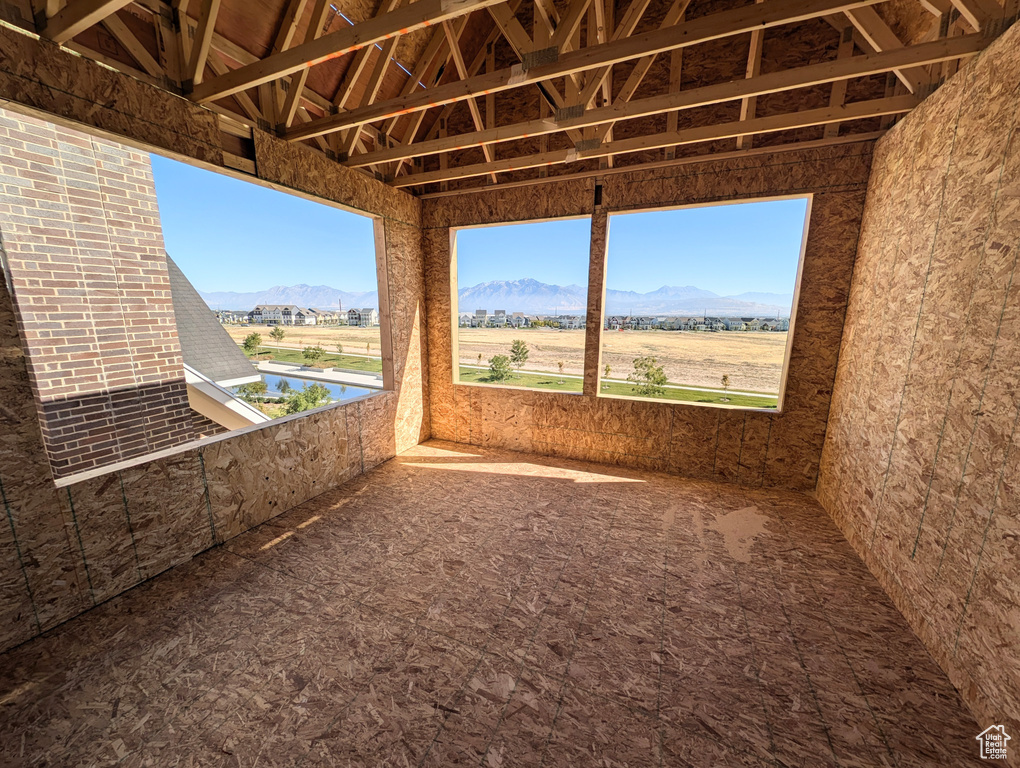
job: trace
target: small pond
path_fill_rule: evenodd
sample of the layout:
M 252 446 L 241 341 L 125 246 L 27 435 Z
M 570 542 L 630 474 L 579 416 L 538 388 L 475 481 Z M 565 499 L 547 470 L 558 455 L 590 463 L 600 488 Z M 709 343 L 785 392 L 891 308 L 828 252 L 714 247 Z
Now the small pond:
M 382 390 L 310 379 L 294 376 L 269 373 L 260 375 L 262 380 L 266 385 L 268 389 L 265 396 L 269 398 L 277 398 L 285 396 L 281 389 L 282 381 L 287 383 L 292 390 L 300 390 L 307 385 L 318 384 L 328 389 L 334 402 L 347 400 L 381 391 Z

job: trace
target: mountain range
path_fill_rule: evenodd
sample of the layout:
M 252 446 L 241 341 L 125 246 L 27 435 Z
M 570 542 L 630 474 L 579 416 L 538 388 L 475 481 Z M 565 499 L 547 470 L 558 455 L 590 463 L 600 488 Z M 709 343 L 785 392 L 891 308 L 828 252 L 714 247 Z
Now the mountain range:
M 612 315 L 660 315 L 665 314 L 731 316 L 790 316 L 793 294 L 750 292 L 726 296 L 693 286 L 664 286 L 647 294 L 630 291 L 606 290 L 606 313 Z M 490 281 L 458 290 L 460 313 L 473 313 L 475 309 L 486 309 L 491 314 L 495 309 L 532 314 L 583 313 L 586 306 L 586 289 L 577 285 L 558 286 L 528 278 L 514 281 Z M 347 292 L 327 286 L 302 285 L 278 286 L 259 292 L 199 292 L 210 308 L 244 310 L 259 304 L 289 304 L 320 309 L 362 307 L 378 307 L 378 292 Z
M 316 286 L 302 284 L 293 286 L 275 286 L 264 291 L 252 292 L 198 292 L 211 309 L 249 310 L 260 304 L 292 305 L 321 309 L 334 309 L 339 306 L 346 310 L 352 308 L 378 308 L 378 295 L 377 291 L 367 292 L 348 292 L 322 285 Z
M 750 292 L 726 296 L 693 286 L 664 286 L 656 290 L 645 293 L 607 289 L 605 313 L 612 315 L 628 315 L 632 314 L 655 315 L 665 314 L 731 316 L 790 316 L 793 295 L 762 292 Z M 460 313 L 473 313 L 475 309 L 487 309 L 490 314 L 496 309 L 534 314 L 579 313 L 584 311 L 586 306 L 586 289 L 576 285 L 561 286 L 546 284 L 530 278 L 514 281 L 492 281 L 460 289 L 458 293 Z

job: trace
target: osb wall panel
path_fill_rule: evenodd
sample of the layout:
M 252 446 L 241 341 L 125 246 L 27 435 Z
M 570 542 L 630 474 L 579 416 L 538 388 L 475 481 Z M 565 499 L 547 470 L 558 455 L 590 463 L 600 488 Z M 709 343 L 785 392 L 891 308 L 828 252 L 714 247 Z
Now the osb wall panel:
M 155 459 L 58 489 L 45 455 L 26 362 L 24 338 L 19 333 L 8 286 L 0 286 L 0 486 L 4 519 L 0 525 L 0 651 L 16 645 L 150 577 L 350 479 L 427 437 L 430 432 L 425 345 L 424 259 L 419 226 L 419 201 L 292 145 L 274 140 L 256 140 L 260 179 L 381 217 L 385 248 L 384 269 L 388 297 L 387 326 L 394 370 L 392 391 L 228 435 L 213 437 Z M 83 130 L 115 134 L 131 143 L 217 165 L 223 160 L 203 142 L 216 140 L 215 119 L 208 111 L 0 27 L 0 96 L 15 98 L 35 111 L 64 117 Z M 76 81 L 78 63 L 89 70 Z M 159 108 L 145 111 L 151 97 Z
M 871 144 L 858 144 L 772 156 L 760 156 L 664 169 L 648 173 L 609 176 L 602 180 L 603 202 L 600 213 L 635 209 L 808 193 L 814 196 L 783 414 L 777 414 L 544 392 L 453 384 L 449 227 L 594 213 L 594 179 L 555 183 L 536 188 L 492 190 L 457 198 L 434 198 L 423 202 L 432 436 L 465 443 L 539 452 L 745 484 L 810 489 L 815 486 L 871 158 Z
M 984 725 L 1006 722 L 1009 733 L 1020 729 L 1020 525 L 1017 497 L 1020 460 L 1017 393 L 1020 388 L 1020 280 L 1016 279 L 1020 226 L 1020 28 L 1014 27 L 961 71 L 877 144 L 818 487 L 818 496 L 950 676 Z

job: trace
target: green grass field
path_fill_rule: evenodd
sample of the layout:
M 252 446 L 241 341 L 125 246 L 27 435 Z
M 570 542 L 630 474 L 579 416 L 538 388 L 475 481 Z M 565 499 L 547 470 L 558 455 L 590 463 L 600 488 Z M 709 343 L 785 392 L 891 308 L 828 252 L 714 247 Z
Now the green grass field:
M 315 367 L 334 367 L 346 370 L 382 373 L 382 358 L 351 356 L 347 355 L 327 354 L 315 363 Z M 272 356 L 272 361 L 308 365 L 300 350 L 296 350 L 274 347 L 268 348 L 263 346 L 263 352 Z M 258 359 L 267 359 L 261 355 Z M 249 359 L 256 356 L 249 355 Z
M 717 404 L 749 408 L 774 409 L 778 406 L 776 398 L 706 392 L 691 390 L 667 388 L 662 396 L 651 398 L 641 398 L 656 401 L 670 401 Z M 582 380 L 570 378 L 561 379 L 554 374 L 539 374 L 521 373 L 515 374 L 500 385 L 580 393 L 582 389 Z M 460 370 L 460 382 L 465 383 L 495 385 L 489 379 L 488 371 L 462 366 Z M 609 383 L 600 388 L 600 394 L 630 397 L 635 398 L 640 397 L 631 385 L 620 383 Z

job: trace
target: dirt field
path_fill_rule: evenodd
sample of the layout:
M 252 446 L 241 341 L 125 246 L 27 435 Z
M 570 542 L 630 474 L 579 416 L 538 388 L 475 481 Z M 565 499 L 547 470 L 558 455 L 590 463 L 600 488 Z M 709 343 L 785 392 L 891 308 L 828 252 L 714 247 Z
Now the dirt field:
M 786 333 L 725 332 L 711 333 L 657 331 L 604 331 L 603 336 L 603 363 L 612 366 L 612 378 L 625 378 L 633 369 L 633 359 L 647 355 L 656 356 L 671 382 L 710 387 L 720 387 L 722 374 L 729 375 L 731 389 L 778 393 L 787 337 Z M 507 354 L 513 338 L 526 340 L 530 353 L 525 370 L 556 372 L 558 361 L 564 360 L 566 373 L 583 374 L 584 331 L 561 331 L 549 329 L 481 329 L 459 328 L 459 360 L 465 364 L 477 364 L 477 355 L 481 352 L 484 362 L 496 354 Z
M 330 353 L 336 352 L 334 339 L 340 339 L 346 354 L 370 354 L 376 356 L 381 354 L 380 327 L 364 328 L 341 326 L 298 326 L 292 327 L 284 326 L 285 336 L 280 346 L 302 349 L 306 347 L 320 345 Z M 250 333 L 256 332 L 262 335 L 264 344 L 277 345 L 268 335 L 272 328 L 264 325 L 252 325 L 248 328 L 237 325 L 226 325 L 225 328 L 233 339 L 239 343 Z M 371 352 L 366 353 L 366 344 L 370 345 Z
M 778 393 L 787 333 L 720 332 L 714 333 L 652 331 L 604 331 L 603 336 L 603 363 L 612 366 L 612 378 L 624 378 L 632 371 L 634 358 L 646 355 L 656 356 L 671 382 L 719 388 L 722 374 L 729 374 L 731 389 Z M 524 370 L 557 372 L 557 361 L 565 361 L 564 373 L 583 375 L 584 331 L 565 331 L 550 329 L 481 329 L 459 328 L 458 332 L 460 345 L 460 362 L 470 365 L 477 364 L 478 353 L 482 354 L 483 363 L 496 354 L 508 354 L 512 339 L 521 338 L 528 343 L 530 354 Z M 286 333 L 282 346 L 302 349 L 307 346 L 321 345 L 329 352 L 335 351 L 333 340 L 339 338 L 347 354 L 364 354 L 369 343 L 372 355 L 381 355 L 379 327 L 365 328 L 303 326 L 284 328 Z M 238 343 L 251 332 L 261 333 L 264 343 L 273 344 L 268 327 L 256 325 L 246 327 L 227 325 L 226 330 Z

